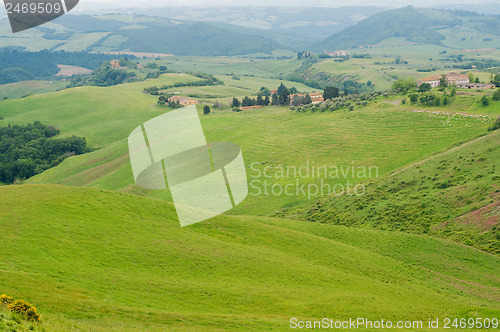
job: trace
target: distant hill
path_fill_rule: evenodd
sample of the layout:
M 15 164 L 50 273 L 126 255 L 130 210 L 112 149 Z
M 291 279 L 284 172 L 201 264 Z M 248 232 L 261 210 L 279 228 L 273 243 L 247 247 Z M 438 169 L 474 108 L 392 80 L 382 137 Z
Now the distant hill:
M 194 23 L 190 24 L 184 24 L 173 27 L 152 27 L 141 29 L 131 29 L 118 32 L 108 38 L 119 36 L 126 40 L 114 50 L 126 50 L 159 53 L 172 53 L 178 55 L 217 56 L 223 55 L 228 56 L 262 52 L 269 54 L 274 50 L 286 47 L 269 38 L 258 36 L 239 33 L 234 32 L 211 25 L 207 23 Z
M 465 46 L 472 40 L 481 39 L 491 42 L 491 47 L 500 47 L 498 40 L 500 36 L 500 16 L 486 16 L 471 12 L 459 11 L 450 11 L 414 8 L 410 6 L 376 14 L 362 21 L 355 25 L 335 34 L 312 46 L 316 51 L 363 47 L 377 44 L 388 38 L 402 37 L 413 43 L 457 47 Z M 462 43 L 454 44 L 450 42 L 455 39 L 459 39 Z
M 314 41 L 318 41 L 334 33 L 342 30 L 370 16 L 388 9 L 380 6 L 364 6 L 342 7 L 311 7 L 313 8 L 274 6 L 217 6 L 205 7 L 185 6 L 180 7 L 140 8 L 113 9 L 114 13 L 128 14 L 132 13 L 150 16 L 163 17 L 175 20 L 208 22 L 229 25 L 257 30 L 261 33 L 281 33 L 287 39 L 303 38 L 309 44 Z
M 259 53 L 271 54 L 276 49 L 289 49 L 263 31 L 225 24 L 211 24 L 202 22 L 184 21 L 175 21 L 165 18 L 136 15 L 103 15 L 99 16 L 81 15 L 66 15 L 38 28 L 29 30 L 22 34 L 14 35 L 10 32 L 7 20 L 0 20 L 0 47 L 14 47 L 31 51 L 37 51 L 46 49 L 52 51 L 85 51 L 94 52 L 129 51 L 163 53 L 172 53 L 178 55 L 216 56 L 222 55 L 226 56 Z

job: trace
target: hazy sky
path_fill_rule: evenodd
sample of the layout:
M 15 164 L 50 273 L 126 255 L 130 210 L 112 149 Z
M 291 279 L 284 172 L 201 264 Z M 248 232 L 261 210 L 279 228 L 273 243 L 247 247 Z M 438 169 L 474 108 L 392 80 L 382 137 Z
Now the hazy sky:
M 315 7 L 324 6 L 331 7 L 350 6 L 379 5 L 395 7 L 408 5 L 421 6 L 431 6 L 455 4 L 468 4 L 493 3 L 499 1 L 485 0 L 391 0 L 317 0 L 313 1 L 293 0 L 221 0 L 149 0 L 81 0 L 79 5 L 82 9 L 99 8 L 103 8 L 146 7 L 186 6 L 217 6 L 221 5 L 234 6 L 245 6 L 249 5 L 266 6 L 286 6 Z

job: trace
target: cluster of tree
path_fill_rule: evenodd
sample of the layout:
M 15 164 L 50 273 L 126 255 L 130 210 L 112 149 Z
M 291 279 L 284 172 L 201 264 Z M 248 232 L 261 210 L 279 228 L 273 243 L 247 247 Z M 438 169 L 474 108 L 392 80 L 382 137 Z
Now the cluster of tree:
M 231 107 L 236 108 L 250 106 L 267 106 L 271 103 L 270 102 L 269 96 L 267 96 L 263 97 L 262 94 L 258 94 L 256 98 L 251 98 L 247 96 L 244 97 L 241 101 L 238 99 L 234 97 L 232 101 Z
M 393 90 L 399 93 L 406 93 L 409 91 L 414 91 L 417 87 L 417 83 L 415 79 L 413 78 L 410 78 L 406 79 L 399 79 L 395 81 L 392 85 L 392 90 Z
M 333 98 L 337 98 L 340 96 L 340 92 L 338 88 L 336 87 L 330 86 L 328 86 L 324 88 L 323 96 L 324 100 L 333 99 Z
M 495 122 L 492 127 L 491 127 L 487 130 L 492 131 L 500 129 L 500 117 L 497 117 L 496 121 Z
M 52 138 L 59 134 L 59 130 L 53 127 L 44 125 L 37 121 L 31 124 L 25 126 L 13 125 L 15 126 L 0 127 L 0 183 L 11 184 L 18 180 L 23 180 L 31 177 L 59 164 L 66 158 L 72 155 L 76 155 L 83 154 L 89 151 L 85 138 L 73 136 L 68 138 L 58 139 Z
M 104 62 L 99 68 L 90 75 L 82 76 L 81 75 L 74 77 L 68 87 L 84 86 L 85 85 L 106 87 L 121 84 L 127 82 L 134 81 L 136 76 L 135 72 L 128 71 L 124 69 L 118 69 L 112 68 L 109 62 Z
M 119 60 L 119 66 L 122 67 L 133 69 L 138 69 L 138 62 L 130 60 L 127 58 L 123 58 Z
M 296 94 L 294 95 L 293 96 L 291 100 L 291 105 L 294 106 L 300 106 L 310 104 L 312 103 L 312 100 L 309 94 L 308 93 L 304 96 Z
M 350 94 L 352 95 L 343 94 L 331 99 L 326 99 L 324 102 L 315 104 L 309 104 L 302 106 L 296 107 L 292 106 L 291 109 L 299 112 L 303 112 L 310 111 L 314 112 L 318 111 L 322 112 L 329 111 L 335 111 L 341 109 L 346 109 L 351 111 L 355 109 L 355 107 L 360 107 L 367 106 L 369 102 L 381 95 L 387 97 L 392 93 L 388 92 L 383 93 L 380 91 L 375 91 L 373 92 L 365 92 L 357 94 Z
M 443 99 L 435 94 L 429 94 L 419 95 L 415 93 L 414 93 L 409 96 L 409 98 L 411 103 L 414 104 L 419 103 L 425 106 L 441 106 L 441 104 L 446 105 L 449 103 L 448 97 L 445 95 Z
M 492 74 L 490 81 L 490 83 L 495 85 L 496 87 L 500 87 L 500 73 L 493 76 Z
M 4 48 L 0 50 L 0 84 L 4 84 L 22 81 L 29 79 L 40 79 L 49 78 L 55 75 L 60 71 L 57 65 L 61 64 L 78 66 L 94 70 L 98 68 L 103 61 L 109 61 L 113 59 L 113 55 L 87 53 L 85 52 L 66 52 L 62 51 L 54 52 L 50 52 L 46 50 L 37 52 L 32 52 L 20 51 L 15 49 Z
M 179 82 L 169 85 L 164 85 L 159 87 L 155 86 L 145 88 L 143 92 L 153 95 L 161 95 L 161 90 L 165 90 L 173 88 L 182 87 L 192 87 L 205 86 L 222 85 L 225 83 L 215 77 L 216 76 L 200 73 L 188 73 L 202 79 L 203 80 L 198 81 L 186 82 Z
M 478 69 L 480 70 L 489 68 L 500 67 L 500 61 L 489 59 L 480 60 L 474 59 L 469 59 L 471 60 L 467 62 L 459 65 L 453 65 L 453 68 L 462 69 Z M 470 60 L 468 59 L 464 59 L 464 61 Z
M 301 51 L 297 53 L 297 59 L 308 58 L 310 58 L 312 54 L 310 51 Z
M 290 95 L 292 92 L 294 93 L 298 92 L 297 91 L 294 87 L 292 91 L 287 88 L 283 83 L 281 83 L 276 92 L 272 94 L 272 99 L 271 104 L 276 106 L 281 105 L 289 105 L 290 103 Z
M 500 89 L 498 89 L 494 91 L 492 95 L 492 100 L 496 101 L 500 101 Z M 485 94 L 481 99 L 480 101 L 483 106 L 489 106 L 490 104 L 490 100 Z

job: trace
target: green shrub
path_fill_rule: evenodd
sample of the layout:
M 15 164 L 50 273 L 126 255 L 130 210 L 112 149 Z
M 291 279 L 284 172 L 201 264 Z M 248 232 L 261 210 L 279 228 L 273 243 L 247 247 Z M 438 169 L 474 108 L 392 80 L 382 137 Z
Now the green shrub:
M 493 100 L 498 101 L 500 100 L 500 89 L 498 89 L 493 93 L 492 98 Z
M 28 321 L 40 322 L 41 320 L 41 315 L 37 313 L 37 312 L 36 308 L 29 303 L 24 301 L 20 299 L 19 299 L 7 305 L 7 308 L 11 311 L 18 314 L 23 315 L 26 319 Z
M 13 302 L 13 298 L 12 297 L 5 294 L 1 294 L 3 295 L 0 295 L 0 303 L 5 304 L 11 304 Z
M 498 117 L 492 127 L 489 128 L 489 131 L 493 131 L 499 129 L 500 129 L 500 117 Z

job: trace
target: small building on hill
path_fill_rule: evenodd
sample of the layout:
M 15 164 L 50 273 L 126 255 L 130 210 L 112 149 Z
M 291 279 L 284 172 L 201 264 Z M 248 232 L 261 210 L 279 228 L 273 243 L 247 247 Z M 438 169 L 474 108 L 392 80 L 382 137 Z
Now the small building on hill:
M 110 63 L 112 68 L 120 68 L 120 61 L 118 60 L 111 60 Z
M 316 104 L 320 103 L 324 101 L 323 94 L 321 93 L 309 93 L 310 99 L 311 97 L 312 104 Z M 308 93 L 303 94 L 299 93 L 294 94 L 290 95 L 290 105 L 294 104 L 293 103 L 294 97 L 296 96 L 305 98 L 307 94 Z
M 178 103 L 183 106 L 195 105 L 198 103 L 197 100 L 191 98 L 180 96 L 173 96 L 169 98 L 168 97 L 168 102 L 171 102 Z
M 467 89 L 477 90 L 481 90 L 492 89 L 496 87 L 494 84 L 473 83 L 472 83 L 461 83 L 456 85 L 458 86 L 456 87 Z
M 464 74 L 449 73 L 445 75 L 447 83 L 450 85 L 457 85 L 462 84 L 469 83 L 469 78 L 468 76 Z M 417 83 L 418 88 L 421 84 L 427 83 L 431 85 L 431 87 L 435 88 L 440 86 L 440 81 L 442 77 L 442 75 L 434 75 L 418 80 Z
M 309 95 L 311 98 L 313 104 L 316 104 L 324 101 L 323 94 L 321 93 L 309 93 Z
M 335 58 L 342 57 L 348 57 L 350 56 L 350 52 L 347 50 L 338 50 L 333 52 L 329 52 L 329 54 L 325 49 L 323 53 L 331 57 L 337 57 Z

